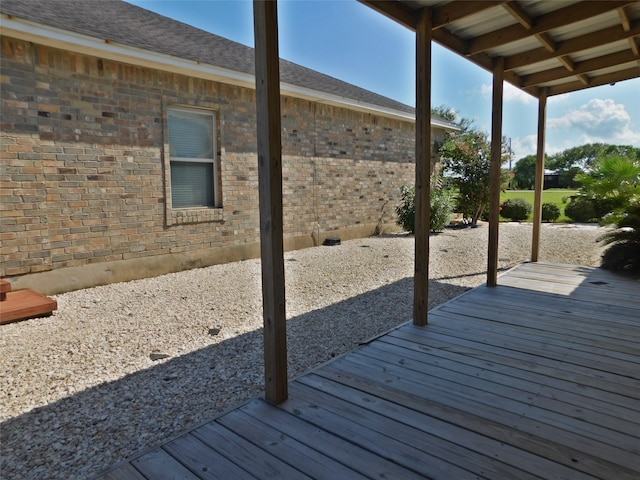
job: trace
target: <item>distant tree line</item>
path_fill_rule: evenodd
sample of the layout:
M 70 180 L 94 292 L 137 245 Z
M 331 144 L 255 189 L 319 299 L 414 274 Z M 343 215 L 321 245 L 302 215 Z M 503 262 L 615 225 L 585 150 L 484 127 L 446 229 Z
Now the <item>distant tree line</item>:
M 571 148 L 550 156 L 545 156 L 545 169 L 553 171 L 559 175 L 559 188 L 577 188 L 581 185 L 578 180 L 579 175 L 588 173 L 598 159 L 614 156 L 619 156 L 636 160 L 640 160 L 640 148 L 627 145 L 612 145 L 600 143 L 594 143 Z M 535 179 L 536 155 L 529 155 L 518 160 L 512 171 L 513 177 L 512 184 L 514 188 L 525 190 L 534 189 Z

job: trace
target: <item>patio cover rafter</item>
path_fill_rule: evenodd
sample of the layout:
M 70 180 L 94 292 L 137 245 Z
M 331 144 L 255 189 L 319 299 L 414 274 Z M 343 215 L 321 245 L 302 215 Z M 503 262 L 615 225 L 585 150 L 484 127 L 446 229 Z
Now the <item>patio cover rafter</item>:
M 360 0 L 365 4 L 414 31 L 418 13 L 422 7 L 431 7 L 434 41 L 462 56 L 486 70 L 493 71 L 493 58 L 504 57 L 505 81 L 538 98 L 543 89 L 550 96 L 640 77 L 640 1 L 556 1 L 552 2 L 496 1 L 405 0 L 395 1 Z

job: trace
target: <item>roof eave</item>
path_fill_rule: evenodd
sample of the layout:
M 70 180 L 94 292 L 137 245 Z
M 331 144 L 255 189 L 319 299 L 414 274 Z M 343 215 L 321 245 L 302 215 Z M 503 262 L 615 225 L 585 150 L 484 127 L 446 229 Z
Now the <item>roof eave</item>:
M 200 62 L 138 48 L 105 39 L 77 33 L 51 26 L 14 17 L 10 15 L 2 14 L 2 35 L 74 52 L 174 73 L 255 89 L 255 75 L 248 74 Z M 380 106 L 283 82 L 280 91 L 285 95 L 390 118 L 414 122 L 416 114 Z M 457 128 L 446 122 L 433 118 L 432 126 L 452 130 Z

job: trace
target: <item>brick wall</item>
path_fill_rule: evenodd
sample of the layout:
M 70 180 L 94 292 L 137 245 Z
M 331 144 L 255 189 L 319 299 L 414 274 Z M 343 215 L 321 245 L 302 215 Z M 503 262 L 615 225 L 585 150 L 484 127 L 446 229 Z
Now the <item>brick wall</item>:
M 253 244 L 259 241 L 255 108 L 253 90 L 76 54 L 2 37 L 1 91 L 0 188 L 2 276 L 12 276 L 70 267 L 204 249 Z M 414 124 L 287 97 L 282 103 L 285 237 L 305 237 L 337 230 L 392 223 L 401 185 L 413 181 Z M 218 140 L 222 209 L 172 209 L 166 180 L 169 166 L 165 141 L 167 106 L 190 105 L 216 110 L 218 118 Z

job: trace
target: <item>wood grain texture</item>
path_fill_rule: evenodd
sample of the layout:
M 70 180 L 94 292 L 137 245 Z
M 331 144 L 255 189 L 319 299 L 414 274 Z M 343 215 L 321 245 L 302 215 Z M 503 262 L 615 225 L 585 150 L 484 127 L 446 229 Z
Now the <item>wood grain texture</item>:
M 265 396 L 270 403 L 278 403 L 287 399 L 287 352 L 283 228 L 282 166 L 279 54 L 278 39 L 277 2 L 254 1 L 254 15 L 257 122 L 260 233 L 264 334 Z
M 121 467 L 111 478 L 139 480 L 139 472 L 147 472 L 152 458 L 168 472 L 190 479 L 181 467 L 198 478 L 243 478 L 248 475 L 260 478 L 333 478 L 534 479 L 640 479 L 640 313 L 638 281 L 595 268 L 538 262 L 525 264 L 501 276 L 498 288 L 482 286 L 430 311 L 428 326 L 415 326 L 411 321 L 367 344 L 304 375 L 289 384 L 289 400 L 274 406 L 258 398 Z
M 537 138 L 536 161 L 534 188 L 533 227 L 533 231 L 531 261 L 536 263 L 539 259 L 539 254 L 542 214 L 542 195 L 544 183 L 544 169 L 545 161 L 544 157 L 545 153 L 546 123 L 546 108 L 547 102 L 546 89 L 540 93 L 538 104 L 538 115 Z
M 493 77 L 492 104 L 491 149 L 490 172 L 490 179 L 489 228 L 488 250 L 487 257 L 487 285 L 494 288 L 497 284 L 498 270 L 498 264 L 500 197 L 502 154 L 502 141 L 503 99 L 504 63 L 504 58 L 499 57 L 494 60 Z
M 432 30 L 431 25 L 431 9 L 423 8 L 420 13 L 416 28 L 416 140 L 415 144 L 416 152 L 415 181 L 415 240 L 413 322 L 417 325 L 426 325 L 428 320 L 429 260 L 429 255 L 431 179 L 431 66 L 432 62 L 431 49 Z

